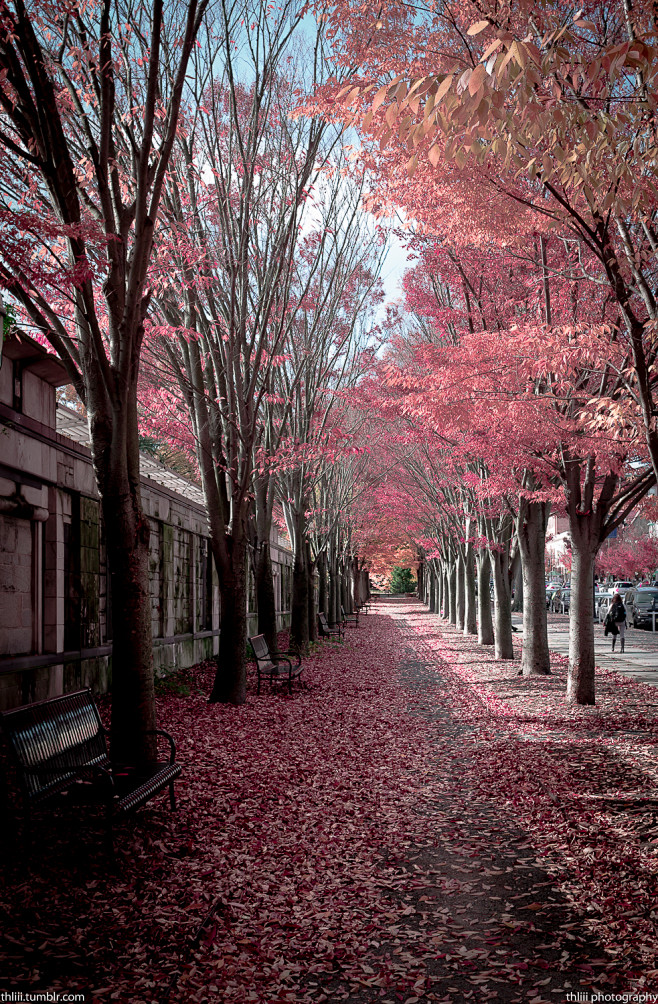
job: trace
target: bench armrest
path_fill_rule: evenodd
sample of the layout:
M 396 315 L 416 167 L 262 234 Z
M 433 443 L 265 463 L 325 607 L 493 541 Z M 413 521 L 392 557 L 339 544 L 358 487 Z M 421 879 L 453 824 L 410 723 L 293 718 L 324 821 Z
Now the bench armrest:
M 294 656 L 297 660 L 297 666 L 301 666 L 301 657 L 299 653 L 294 651 L 288 650 L 289 651 L 271 653 L 273 658 Z M 290 661 L 287 658 L 286 661 Z
M 149 730 L 144 734 L 149 735 L 155 735 L 163 737 L 168 742 L 170 750 L 170 758 L 169 763 L 171 764 L 175 763 L 176 751 L 175 743 L 173 738 L 169 733 L 164 730 L 158 729 L 153 730 Z

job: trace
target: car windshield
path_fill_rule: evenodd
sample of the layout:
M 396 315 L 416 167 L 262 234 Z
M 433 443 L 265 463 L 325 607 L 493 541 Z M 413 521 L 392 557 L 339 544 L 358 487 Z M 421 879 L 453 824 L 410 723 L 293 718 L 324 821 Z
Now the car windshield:
M 650 605 L 653 601 L 658 599 L 658 590 L 643 590 L 637 592 L 635 602 Z

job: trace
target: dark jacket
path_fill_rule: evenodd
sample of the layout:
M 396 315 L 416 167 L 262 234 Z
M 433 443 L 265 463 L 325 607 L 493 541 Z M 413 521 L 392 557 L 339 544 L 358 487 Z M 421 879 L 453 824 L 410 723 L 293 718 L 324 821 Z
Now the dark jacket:
M 619 603 L 613 603 L 609 609 L 604 622 L 604 634 L 606 637 L 609 633 L 616 637 L 619 633 L 619 629 L 617 625 L 626 621 L 626 610 L 623 601 Z
M 621 602 L 612 604 L 609 611 L 616 623 L 620 623 L 626 621 L 627 613 L 622 600 Z

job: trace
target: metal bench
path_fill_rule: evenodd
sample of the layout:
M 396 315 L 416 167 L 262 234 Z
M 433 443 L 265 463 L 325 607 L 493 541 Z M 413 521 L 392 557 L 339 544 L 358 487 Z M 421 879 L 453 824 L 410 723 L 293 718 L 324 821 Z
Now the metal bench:
M 318 622 L 319 632 L 322 637 L 329 637 L 338 636 L 339 640 L 344 637 L 344 627 L 340 622 L 331 628 L 324 612 L 318 612 Z
M 270 652 L 268 645 L 263 634 L 249 638 L 256 661 L 258 676 L 258 682 L 257 693 L 260 694 L 261 680 L 263 676 L 268 677 L 271 685 L 276 680 L 281 680 L 287 678 L 289 693 L 292 693 L 292 681 L 301 675 L 303 667 L 299 653 L 290 651 L 282 652 Z M 297 659 L 297 665 L 293 667 L 291 656 Z
M 359 621 L 359 614 L 358 610 L 353 613 L 349 614 L 346 613 L 343 606 L 341 606 L 341 613 L 342 621 L 343 625 L 348 625 L 358 627 Z
M 175 744 L 171 736 L 160 729 L 150 733 L 163 737 L 169 745 L 168 762 L 156 762 L 142 765 L 120 764 L 113 761 L 107 743 L 107 734 L 89 688 L 77 692 L 23 706 L 0 713 L 0 721 L 20 787 L 25 813 L 24 818 L 28 843 L 31 835 L 31 811 L 33 806 L 56 801 L 72 806 L 100 804 L 105 806 L 109 851 L 113 852 L 112 820 L 115 815 L 127 813 L 144 804 L 168 786 L 171 809 L 176 807 L 173 782 L 181 773 L 181 767 L 175 760 Z

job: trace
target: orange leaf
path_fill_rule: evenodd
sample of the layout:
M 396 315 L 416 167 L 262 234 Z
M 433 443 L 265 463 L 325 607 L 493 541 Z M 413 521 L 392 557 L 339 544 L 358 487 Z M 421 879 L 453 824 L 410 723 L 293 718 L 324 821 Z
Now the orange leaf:
M 434 104 L 435 102 L 435 106 L 447 92 L 449 89 L 453 80 L 453 75 L 447 75 L 444 79 L 440 85 L 436 94 Z
M 388 84 L 381 87 L 378 91 L 373 100 L 372 107 L 373 112 L 376 112 L 377 110 L 386 98 L 389 86 Z
M 486 70 L 484 65 L 480 63 L 473 72 L 469 80 L 468 88 L 471 95 L 475 95 L 486 77 Z

